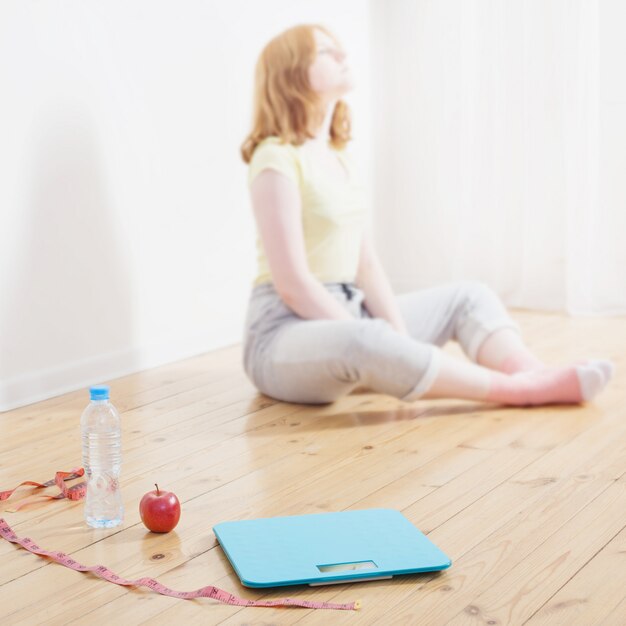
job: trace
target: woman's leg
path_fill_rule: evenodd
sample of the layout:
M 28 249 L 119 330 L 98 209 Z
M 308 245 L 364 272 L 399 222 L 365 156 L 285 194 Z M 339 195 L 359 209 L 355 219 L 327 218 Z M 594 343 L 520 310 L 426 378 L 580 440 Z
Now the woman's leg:
M 462 361 L 442 352 L 440 359 L 440 368 L 429 390 L 424 394 L 423 398 L 459 398 L 484 401 L 500 404 L 521 406 L 540 405 L 558 403 L 579 403 L 592 400 L 604 387 L 608 383 L 600 369 L 592 365 L 584 365 L 550 369 L 543 369 L 521 372 L 511 375 L 491 370 L 476 364 Z
M 579 402 L 593 397 L 587 388 L 584 394 L 571 380 L 577 373 L 534 379 L 522 374 L 510 376 L 450 357 L 436 346 L 415 340 L 397 332 L 385 320 L 368 318 L 344 321 L 322 320 L 302 320 L 283 327 L 260 355 L 253 370 L 257 372 L 255 383 L 262 392 L 283 401 L 299 403 L 329 403 L 348 393 L 357 386 L 363 385 L 377 392 L 391 395 L 408 402 L 424 397 L 448 397 L 519 405 L 558 402 Z
M 470 360 L 491 369 L 511 374 L 548 367 L 524 343 L 519 325 L 511 318 L 497 294 L 487 285 L 478 281 L 459 281 L 432 288 L 420 290 L 397 296 L 397 301 L 412 337 L 441 346 L 451 339 L 457 340 Z M 613 369 L 607 361 L 589 360 L 577 364 L 594 365 L 602 370 L 606 378 L 610 378 Z
M 545 363 L 535 356 L 525 344 L 519 332 L 510 328 L 500 328 L 487 337 L 479 348 L 476 358 L 476 362 L 491 369 L 511 374 L 545 367 Z
M 256 357 L 250 368 L 256 385 L 265 394 L 283 401 L 299 403 L 329 403 L 348 393 L 358 385 L 402 399 L 411 400 L 421 396 L 431 385 L 438 370 L 438 356 L 440 351 L 434 346 L 416 341 L 397 332 L 385 320 L 368 318 L 358 319 L 350 320 L 302 320 L 290 323 L 279 329 L 276 335 Z
M 522 376 L 514 378 L 491 372 L 475 365 L 461 362 L 446 355 L 442 358 L 442 370 L 426 397 L 461 397 L 471 399 L 479 399 L 508 404 L 541 404 L 553 402 L 579 402 L 589 400 L 597 394 L 610 378 L 612 367 L 608 361 L 591 361 L 564 368 L 547 368 L 523 343 L 520 326 L 511 319 L 498 296 L 485 284 L 475 281 L 461 281 L 397 296 L 397 300 L 411 336 L 416 340 L 430 342 L 442 347 L 450 339 L 457 340 L 469 358 L 480 365 L 506 373 L 542 371 L 542 375 Z
M 398 304 L 411 336 L 415 339 L 443 346 L 450 340 L 456 340 L 470 360 L 491 369 L 500 369 L 508 357 L 522 352 L 524 366 L 543 364 L 524 346 L 519 325 L 512 319 L 496 293 L 484 283 L 478 281 L 464 280 L 402 294 L 396 297 Z
M 477 362 L 492 369 L 511 374 L 549 368 L 546 364 L 539 359 L 526 347 L 519 333 L 508 328 L 503 328 L 491 334 L 482 344 L 477 355 Z M 593 366 L 600 371 L 606 383 L 612 378 L 614 368 L 612 362 L 604 359 L 589 359 L 573 364 Z

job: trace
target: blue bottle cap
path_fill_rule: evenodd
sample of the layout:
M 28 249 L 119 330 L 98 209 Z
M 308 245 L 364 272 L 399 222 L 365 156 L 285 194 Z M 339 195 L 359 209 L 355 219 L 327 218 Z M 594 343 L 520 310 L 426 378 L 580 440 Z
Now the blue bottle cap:
M 99 385 L 97 386 L 92 386 L 89 388 L 90 394 L 90 399 L 93 401 L 109 400 L 109 386 L 105 385 Z

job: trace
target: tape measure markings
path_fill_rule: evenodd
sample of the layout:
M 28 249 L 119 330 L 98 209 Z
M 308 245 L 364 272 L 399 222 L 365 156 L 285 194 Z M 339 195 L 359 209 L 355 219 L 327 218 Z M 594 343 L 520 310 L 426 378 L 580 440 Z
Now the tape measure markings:
M 80 467 L 72 469 L 68 472 L 64 471 L 60 471 L 56 472 L 55 477 L 43 483 L 39 483 L 35 481 L 24 481 L 11 490 L 0 491 L 0 502 L 9 499 L 17 489 L 24 485 L 33 486 L 38 489 L 56 485 L 59 489 L 59 493 L 54 495 L 47 495 L 41 494 L 22 499 L 10 509 L 6 510 L 10 512 L 16 512 L 25 505 L 44 500 L 52 500 L 66 498 L 70 500 L 75 501 L 82 499 L 86 493 L 86 483 L 82 482 L 69 487 L 64 482 L 84 476 L 84 468 Z
M 49 558 L 58 563 L 76 571 L 85 572 L 91 572 L 103 579 L 118 585 L 127 586 L 146 587 L 159 594 L 181 599 L 210 598 L 225 604 L 246 607 L 269 607 L 290 606 L 314 609 L 355 610 L 361 607 L 359 602 L 345 603 L 334 603 L 319 601 L 310 601 L 286 598 L 275 600 L 252 600 L 241 598 L 214 586 L 206 586 L 193 591 L 177 591 L 170 588 L 149 577 L 144 577 L 134 580 L 122 578 L 103 565 L 88 566 L 82 565 L 65 553 L 58 551 L 50 551 L 42 549 L 28 537 L 19 538 L 4 519 L 0 517 L 0 536 L 11 543 L 17 544 L 34 554 Z

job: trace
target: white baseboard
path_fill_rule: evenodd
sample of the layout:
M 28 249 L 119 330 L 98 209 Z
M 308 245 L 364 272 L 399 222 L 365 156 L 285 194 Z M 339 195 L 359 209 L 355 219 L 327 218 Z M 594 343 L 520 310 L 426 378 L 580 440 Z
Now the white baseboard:
M 218 340 L 205 335 L 176 341 L 93 356 L 69 363 L 63 363 L 48 369 L 31 372 L 0 381 L 0 412 L 6 411 L 81 389 L 113 379 L 231 345 L 241 341 L 241 336 L 222 337 Z

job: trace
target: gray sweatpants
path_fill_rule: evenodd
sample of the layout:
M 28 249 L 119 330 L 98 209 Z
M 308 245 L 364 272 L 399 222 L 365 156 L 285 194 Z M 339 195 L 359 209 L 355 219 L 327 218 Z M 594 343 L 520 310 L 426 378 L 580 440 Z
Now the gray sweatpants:
M 351 312 L 355 320 L 311 320 L 302 318 L 285 305 L 270 282 L 253 287 L 249 300 L 244 332 L 244 368 L 248 377 L 260 392 L 279 400 L 296 403 L 329 403 L 361 386 L 408 401 L 417 399 L 430 389 L 440 368 L 440 348 L 450 340 L 457 340 L 470 360 L 475 361 L 480 346 L 490 333 L 505 326 L 521 333 L 519 325 L 510 318 L 500 299 L 491 288 L 478 281 L 459 281 L 395 296 L 411 337 L 399 333 L 385 320 L 372 317 L 363 302 L 365 294 L 353 283 L 324 283 L 325 288 Z

